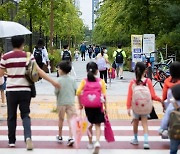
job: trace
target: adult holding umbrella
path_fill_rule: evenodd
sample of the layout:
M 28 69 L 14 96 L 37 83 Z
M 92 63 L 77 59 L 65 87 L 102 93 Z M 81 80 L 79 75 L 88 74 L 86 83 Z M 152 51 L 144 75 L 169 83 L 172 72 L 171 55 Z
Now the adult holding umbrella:
M 17 112 L 17 107 L 19 106 L 21 118 L 23 122 L 24 132 L 24 141 L 26 142 L 26 146 L 27 150 L 32 150 L 33 146 L 31 138 L 31 121 L 29 116 L 30 112 L 31 91 L 29 82 L 27 80 L 25 76 L 26 70 L 26 65 L 28 57 L 28 55 L 24 50 L 23 52 L 24 46 L 24 37 L 22 36 L 14 36 L 17 35 L 31 34 L 31 32 L 23 26 L 17 23 L 11 22 L 6 22 L 0 21 L 0 37 L 4 38 L 5 37 L 12 37 L 11 42 L 12 42 L 13 50 L 3 55 L 3 56 L 0 63 L 0 77 L 4 76 L 5 70 L 6 70 L 8 75 L 7 82 L 7 91 L 6 95 L 7 97 L 8 119 L 8 130 L 9 146 L 11 147 L 15 147 L 16 138 L 16 134 Z M 54 87 L 59 88 L 60 88 L 60 86 L 57 82 L 53 80 L 43 71 L 37 66 L 37 71 L 40 77 L 44 78 L 45 79 L 51 83 Z M 29 61 L 33 62 L 34 61 L 34 57 L 32 55 L 29 59 Z

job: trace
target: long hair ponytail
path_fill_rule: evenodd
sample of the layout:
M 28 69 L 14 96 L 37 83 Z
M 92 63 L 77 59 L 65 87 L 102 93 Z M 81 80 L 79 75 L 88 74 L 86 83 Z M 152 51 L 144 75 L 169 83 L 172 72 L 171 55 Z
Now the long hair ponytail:
M 138 62 L 135 67 L 135 71 L 136 81 L 137 86 L 138 85 L 142 83 L 142 76 L 145 71 L 146 67 L 144 63 L 140 62 Z
M 101 55 L 104 56 L 106 48 L 105 46 L 101 48 Z
M 96 63 L 94 62 L 89 62 L 86 67 L 87 73 L 87 77 L 88 81 L 93 82 L 97 81 L 96 80 L 95 76 L 98 69 L 98 67 Z

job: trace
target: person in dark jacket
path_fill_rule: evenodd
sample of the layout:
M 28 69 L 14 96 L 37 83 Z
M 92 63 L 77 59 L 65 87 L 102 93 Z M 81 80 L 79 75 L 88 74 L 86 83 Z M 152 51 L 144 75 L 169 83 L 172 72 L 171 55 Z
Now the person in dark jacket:
M 82 57 L 82 61 L 85 61 L 85 55 L 87 48 L 85 44 L 86 43 L 82 43 L 80 47 L 81 57 Z

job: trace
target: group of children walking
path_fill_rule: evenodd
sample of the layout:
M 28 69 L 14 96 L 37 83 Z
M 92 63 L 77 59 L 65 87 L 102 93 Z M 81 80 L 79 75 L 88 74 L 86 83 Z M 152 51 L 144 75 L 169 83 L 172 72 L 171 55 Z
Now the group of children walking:
M 62 135 L 62 130 L 65 112 L 67 115 L 67 117 L 69 125 L 69 139 L 67 145 L 71 147 L 74 143 L 74 138 L 73 140 L 71 130 L 70 123 L 70 119 L 75 115 L 77 115 L 74 104 L 75 96 L 77 95 L 79 100 L 81 100 L 81 96 L 84 90 L 86 89 L 90 91 L 95 90 L 99 88 L 99 90 L 93 95 L 88 94 L 86 95 L 89 100 L 93 102 L 95 100 L 99 98 L 100 99 L 105 101 L 102 101 L 102 107 L 90 108 L 92 107 L 85 107 L 85 112 L 88 120 L 91 124 L 88 128 L 88 132 L 89 142 L 87 148 L 93 148 L 94 146 L 94 154 L 98 154 L 99 153 L 100 143 L 101 129 L 100 127 L 102 122 L 104 122 L 104 112 L 106 112 L 105 98 L 106 94 L 106 86 L 104 80 L 94 77 L 96 76 L 98 72 L 98 68 L 96 63 L 92 62 L 88 63 L 86 68 L 87 72 L 87 79 L 82 80 L 78 89 L 75 80 L 69 75 L 68 74 L 71 70 L 72 67 L 70 62 L 66 61 L 64 61 L 59 64 L 58 68 L 60 76 L 58 80 L 61 86 L 61 89 L 57 89 L 56 88 L 55 93 L 57 97 L 57 106 L 59 118 L 59 133 L 57 137 L 57 141 L 61 143 L 62 143 L 63 140 Z M 96 131 L 96 142 L 93 146 L 92 135 L 92 129 L 93 125 L 95 125 Z M 84 102 L 79 101 L 79 107 L 80 111 L 84 106 L 81 104 Z M 100 98 L 99 95 L 100 94 L 102 94 L 104 96 Z M 103 111 L 103 102 L 105 110 Z
M 62 88 L 54 90 L 57 97 L 57 106 L 59 118 L 59 133 L 57 137 L 57 141 L 61 143 L 63 142 L 62 134 L 62 130 L 65 113 L 67 114 L 68 123 L 70 123 L 71 117 L 76 116 L 77 115 L 74 103 L 76 94 L 78 96 L 79 104 L 79 109 L 81 110 L 84 108 L 88 120 L 90 124 L 88 128 L 88 134 L 89 142 L 87 148 L 94 148 L 93 154 L 98 154 L 100 147 L 100 140 L 101 132 L 100 125 L 105 121 L 104 117 L 106 113 L 106 86 L 105 81 L 101 79 L 96 77 L 98 70 L 98 65 L 94 62 L 89 62 L 86 67 L 87 73 L 87 77 L 82 80 L 78 88 L 77 89 L 76 81 L 69 75 L 68 75 L 72 67 L 70 62 L 66 61 L 62 61 L 58 66 L 60 77 L 57 79 Z M 172 102 L 177 102 L 176 104 L 179 109 L 180 105 L 180 62 L 175 62 L 171 64 L 170 71 L 171 76 L 165 82 L 163 93 L 163 99 L 159 98 L 155 93 L 151 80 L 144 77 L 145 75 L 146 67 L 144 63 L 138 62 L 135 68 L 135 73 L 136 79 L 132 80 L 129 85 L 128 95 L 127 100 L 127 107 L 128 115 L 131 116 L 131 109 L 133 116 L 133 125 L 134 137 L 130 143 L 134 145 L 138 145 L 138 128 L 139 120 L 141 120 L 144 132 L 144 149 L 150 149 L 148 138 L 148 119 L 149 115 L 152 110 L 152 101 L 154 100 L 160 102 L 164 109 L 164 102 L 166 98 L 169 105 L 166 105 L 166 110 L 164 118 L 163 118 L 159 132 L 161 134 L 168 130 L 168 123 L 170 114 L 175 108 Z M 171 141 L 170 146 L 171 154 L 177 153 L 178 147 L 180 143 L 180 139 L 170 139 Z M 67 145 L 72 147 L 74 140 L 71 131 L 70 124 L 69 127 L 69 139 Z M 92 128 L 95 124 L 96 136 L 96 141 L 93 145 L 92 136 Z M 85 105 L 89 101 L 103 104 L 100 106 L 91 106 Z M 94 91 L 94 94 L 90 93 L 90 91 Z M 176 87 L 172 86 L 176 85 Z

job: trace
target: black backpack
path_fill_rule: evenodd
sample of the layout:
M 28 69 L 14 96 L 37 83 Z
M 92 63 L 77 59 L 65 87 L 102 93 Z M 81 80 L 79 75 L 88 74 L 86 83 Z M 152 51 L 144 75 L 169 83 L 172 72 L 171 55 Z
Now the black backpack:
M 100 48 L 96 47 L 95 50 L 96 56 L 99 52 L 100 54 Z
M 71 53 L 70 55 L 69 51 L 63 51 L 62 61 L 63 60 L 67 61 L 71 61 Z
M 34 52 L 34 57 L 37 63 L 37 64 L 41 64 L 42 62 L 42 49 L 38 48 L 36 48 Z
M 115 51 L 117 52 L 116 59 L 116 63 L 123 63 L 123 56 L 122 51 L 118 52 L 119 51 Z
M 91 47 L 90 46 L 88 50 L 90 54 L 91 53 L 93 52 L 93 48 Z

